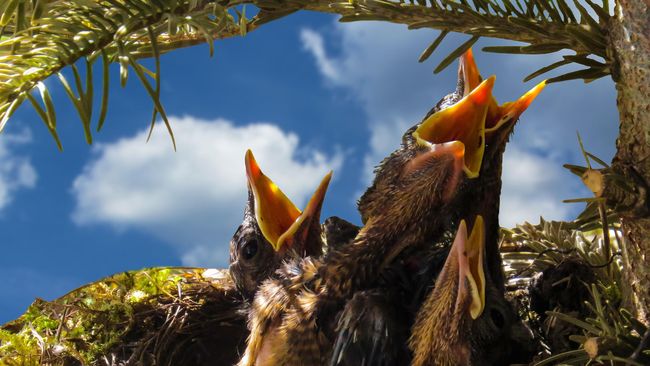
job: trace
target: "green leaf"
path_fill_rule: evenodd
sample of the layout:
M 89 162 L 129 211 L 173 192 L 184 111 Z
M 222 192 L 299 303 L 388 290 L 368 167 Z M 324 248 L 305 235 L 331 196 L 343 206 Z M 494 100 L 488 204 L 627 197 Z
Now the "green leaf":
M 84 96 L 83 97 L 84 101 L 84 105 L 88 119 L 88 128 L 90 128 L 90 120 L 92 119 L 93 103 L 94 95 L 93 72 L 93 66 L 91 62 L 85 57 L 86 71 L 86 83 L 85 92 L 81 89 L 80 93 L 84 92 Z
M 541 75 L 557 68 L 564 65 L 569 64 L 572 62 L 568 60 L 562 60 L 542 68 L 534 72 L 527 76 L 525 77 L 523 81 L 526 82 L 531 80 Z
M 384 16 L 369 14 L 357 14 L 355 15 L 349 15 L 343 16 L 337 21 L 342 22 L 368 21 L 387 21 L 388 19 Z
M 64 88 L 64 90 L 71 101 L 77 112 L 81 120 L 85 131 L 85 124 L 87 119 L 86 112 L 80 97 L 77 97 L 76 93 L 73 91 L 64 75 L 62 73 L 58 73 L 57 75 L 60 81 Z
M 418 60 L 419 63 L 423 62 L 428 59 L 435 50 L 446 36 L 449 32 L 447 31 L 441 31 L 434 41 L 423 51 Z
M 84 89 L 81 75 L 78 70 L 75 64 L 72 64 L 71 67 L 74 76 L 78 97 L 76 98 L 77 102 L 79 115 L 83 126 L 86 139 L 89 144 L 92 142 L 92 138 L 90 132 L 91 117 L 89 113 L 90 112 L 87 107 L 88 103 L 92 104 L 92 100 L 88 101 L 87 95 Z
M 584 79 L 587 81 L 593 80 L 609 75 L 609 73 L 600 69 L 593 69 L 585 69 L 567 73 L 547 80 L 547 83 L 553 83 L 563 81 L 579 79 Z
M 577 41 L 583 45 L 592 53 L 602 57 L 606 57 L 606 45 L 601 33 L 600 32 L 592 31 L 586 29 L 582 26 L 574 26 L 566 28 L 567 32 L 574 36 Z
M 580 320 L 576 318 L 563 313 L 551 311 L 547 311 L 546 314 L 557 318 L 560 320 L 564 321 L 577 326 L 586 330 L 592 334 L 592 335 L 597 336 L 601 334 L 601 330 L 594 326 L 584 321 Z
M 592 59 L 588 58 L 587 55 L 566 55 L 562 57 L 569 61 L 593 68 L 599 68 L 603 69 L 603 68 L 607 67 L 607 65 Z
M 130 56 L 127 52 L 124 44 L 120 41 L 117 42 L 119 56 L 118 58 L 120 66 L 120 81 L 121 87 L 125 87 L 127 82 L 128 76 L 128 68 Z
M 564 22 L 567 23 L 577 23 L 577 21 L 573 12 L 573 11 L 564 0 L 558 0 L 557 2 L 559 7 L 561 11 L 564 16 Z
M 498 46 L 484 47 L 482 51 L 496 53 L 521 54 L 543 54 L 556 52 L 563 49 L 568 48 L 568 45 L 563 43 L 547 43 L 545 44 L 534 45 L 526 46 Z
M 602 160 L 596 156 L 588 152 L 586 152 L 587 156 L 591 157 L 590 158 L 598 163 L 605 168 L 609 168 L 609 165 Z
M 436 74 L 443 70 L 455 60 L 457 59 L 476 43 L 481 36 L 473 36 L 467 41 L 453 51 L 438 65 L 434 71 L 434 74 Z
M 34 97 L 29 93 L 25 93 L 26 96 L 31 103 L 34 109 L 37 113 L 46 126 L 51 135 L 55 141 L 57 148 L 61 151 L 63 150 L 62 145 L 55 128 L 51 127 L 51 123 L 48 119 L 48 115 L 45 110 L 41 107 Z
M 503 15 L 510 15 L 519 16 L 517 17 L 523 16 L 523 12 L 522 14 L 514 5 L 510 0 L 504 0 L 503 3 L 507 11 L 507 13 Z
M 170 124 L 168 118 L 162 105 L 154 90 L 151 86 L 140 66 L 131 55 L 128 55 L 129 62 L 147 92 L 151 98 L 154 104 L 157 111 L 161 116 L 167 128 L 171 138 L 174 150 L 176 150 L 176 143 L 174 135 Z
M 578 10 L 581 15 L 581 23 L 583 23 L 587 24 L 595 29 L 600 29 L 600 26 L 598 22 L 594 19 L 591 16 L 586 9 L 582 6 L 578 0 L 573 0 L 575 6 Z
M 4 0 L 7 1 L 4 9 L 0 15 L 0 26 L 4 26 L 8 25 L 11 19 L 14 15 L 19 4 L 20 0 Z
M 36 25 L 38 20 L 39 19 L 40 19 L 45 9 L 46 5 L 45 0 L 36 0 L 34 4 L 34 7 L 32 11 L 31 18 L 31 25 Z
M 584 198 L 566 199 L 561 201 L 564 203 L 573 203 L 592 202 L 596 202 L 603 201 L 603 198 L 593 197 L 586 197 L 588 198 Z
M 245 36 L 247 32 L 247 20 L 245 14 L 246 6 L 245 8 L 245 4 L 242 8 L 242 11 L 239 19 L 240 33 L 241 36 Z
M 8 120 L 18 107 L 21 105 L 25 98 L 25 93 L 21 93 L 15 98 L 14 99 L 3 114 L 2 113 L 2 118 L 0 120 L 0 133 L 3 131 L 6 124 Z
M 213 58 L 214 52 L 214 39 L 210 33 L 206 28 L 199 23 L 194 21 L 189 21 L 189 23 L 197 29 L 204 35 L 205 39 L 208 44 L 209 48 L 209 56 Z
M 583 142 L 580 135 L 578 131 L 576 131 L 578 141 L 579 145 L 580 148 L 586 163 L 588 169 L 592 169 L 591 164 L 584 148 Z
M 160 56 L 157 43 L 157 38 L 150 27 L 148 27 L 147 31 L 151 44 L 154 55 L 156 71 L 153 77 L 156 83 L 155 88 L 155 98 L 158 99 L 160 98 Z M 154 128 L 157 115 L 157 109 L 158 108 L 154 107 L 150 124 L 149 132 L 147 137 L 147 141 L 149 141 Z
M 571 173 L 572 173 L 580 177 L 582 176 L 587 169 L 588 168 L 580 166 L 569 164 L 563 164 L 563 167 L 571 171 Z
M 609 10 L 607 0 L 603 1 L 603 6 L 601 6 L 597 4 L 590 0 L 585 0 L 585 1 L 594 11 L 598 16 L 599 18 L 599 23 L 601 23 L 606 24 L 611 16 L 609 13 Z
M 550 17 L 552 22 L 553 21 L 558 23 L 562 23 L 562 19 L 559 12 L 553 7 L 554 3 L 552 1 L 544 0 L 536 0 L 536 3 L 542 8 L 546 10 Z M 562 1 L 564 0 L 560 0 L 558 1 Z
M 451 19 L 449 20 L 430 20 L 419 22 L 410 23 L 407 28 L 410 30 L 425 28 L 430 28 L 443 29 L 456 26 L 459 24 Z M 369 19 L 372 20 L 387 20 L 385 19 Z
M 99 132 L 103 126 L 107 114 L 108 106 L 108 102 L 110 86 L 110 74 L 109 76 L 110 68 L 110 64 L 108 56 L 105 50 L 102 50 L 101 54 L 102 56 L 102 64 L 103 68 L 102 77 L 103 82 L 102 97 L 101 102 L 100 113 L 98 121 L 97 131 Z
M 512 24 L 527 28 L 529 30 L 542 35 L 550 37 L 552 36 L 549 31 L 544 28 L 531 18 L 531 19 L 522 18 L 514 17 L 507 17 L 507 21 Z
M 44 83 L 40 82 L 36 85 L 39 91 L 42 99 L 44 103 L 47 116 L 46 120 L 51 129 L 55 129 L 57 124 L 56 119 L 56 115 L 53 102 L 50 94 L 47 88 Z

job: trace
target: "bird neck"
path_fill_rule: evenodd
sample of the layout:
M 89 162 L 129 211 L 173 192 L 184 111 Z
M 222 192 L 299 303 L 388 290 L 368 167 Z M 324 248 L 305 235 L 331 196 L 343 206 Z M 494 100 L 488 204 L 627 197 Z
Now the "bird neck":
M 376 280 L 378 272 L 394 239 L 395 233 L 391 230 L 381 230 L 374 219 L 370 219 L 352 242 L 329 252 L 325 259 L 324 265 L 321 272 L 324 284 L 327 288 L 328 298 L 332 301 L 342 301 L 351 297 L 355 291 L 369 287 Z
M 413 366 L 433 365 L 466 366 L 471 364 L 471 348 L 467 340 L 469 336 L 468 303 L 458 303 L 459 281 L 455 271 L 443 271 L 437 280 L 434 290 L 430 293 L 418 312 L 409 342 L 409 346 L 413 352 Z

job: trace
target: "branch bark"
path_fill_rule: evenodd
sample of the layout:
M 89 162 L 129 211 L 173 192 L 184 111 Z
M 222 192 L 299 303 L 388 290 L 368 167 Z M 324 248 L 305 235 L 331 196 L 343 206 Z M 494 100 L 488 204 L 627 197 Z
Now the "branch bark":
M 620 134 L 617 140 L 617 151 L 611 167 L 635 186 L 635 204 L 623 213 L 623 228 L 625 235 L 625 245 L 623 249 L 625 265 L 625 283 L 627 300 L 640 318 L 650 323 L 650 266 L 647 262 L 650 258 L 650 221 L 647 185 L 650 180 L 650 0 L 619 0 L 610 25 L 610 51 L 615 62 L 612 75 L 615 81 L 618 94 L 617 100 L 620 116 Z

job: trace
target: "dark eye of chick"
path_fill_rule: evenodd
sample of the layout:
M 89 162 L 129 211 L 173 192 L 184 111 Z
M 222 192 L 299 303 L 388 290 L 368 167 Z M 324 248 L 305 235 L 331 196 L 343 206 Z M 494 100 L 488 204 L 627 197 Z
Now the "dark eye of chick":
M 493 324 L 497 329 L 502 329 L 505 324 L 505 319 L 503 315 L 499 310 L 495 309 L 491 309 L 490 312 L 490 317 Z
M 256 240 L 250 240 L 244 244 L 240 252 L 244 260 L 251 260 L 257 254 L 258 250 L 258 245 Z

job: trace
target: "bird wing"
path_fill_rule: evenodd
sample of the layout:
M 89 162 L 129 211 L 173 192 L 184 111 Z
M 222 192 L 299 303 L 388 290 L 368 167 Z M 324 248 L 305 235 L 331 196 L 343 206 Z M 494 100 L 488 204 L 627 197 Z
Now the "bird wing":
M 329 365 L 333 366 L 342 365 L 376 365 L 383 366 L 403 364 L 408 364 L 409 356 L 408 351 L 405 346 L 408 335 L 408 322 L 401 319 L 404 313 L 394 297 L 379 289 L 357 292 L 340 313 L 336 333 L 336 337 Z

